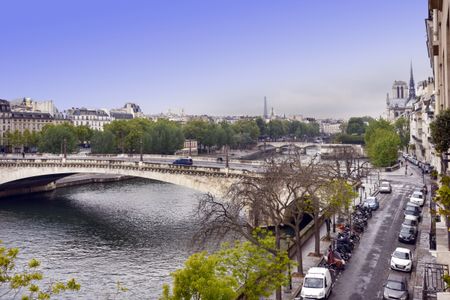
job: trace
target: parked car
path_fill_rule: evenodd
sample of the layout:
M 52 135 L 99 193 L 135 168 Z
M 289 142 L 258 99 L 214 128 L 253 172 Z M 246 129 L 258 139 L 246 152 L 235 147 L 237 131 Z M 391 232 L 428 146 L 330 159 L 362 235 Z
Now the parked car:
M 389 182 L 387 181 L 383 181 L 380 183 L 379 192 L 382 193 L 391 193 L 392 189 L 392 188 Z
M 383 299 L 398 299 L 405 300 L 409 298 L 407 281 L 405 277 L 398 274 L 392 273 L 390 273 L 385 284 L 384 283 Z
M 326 299 L 330 295 L 332 288 L 332 280 L 330 271 L 326 268 L 320 267 L 311 267 L 308 271 L 304 279 L 303 284 L 300 295 L 304 299 Z
M 404 214 L 405 216 L 409 215 L 412 218 L 418 222 L 419 222 L 421 218 L 421 214 L 420 207 L 416 205 L 411 203 L 405 207 Z
M 173 163 L 173 164 L 178 165 L 193 165 L 193 160 L 190 158 L 178 158 L 180 159 L 176 159 Z
M 419 206 L 423 206 L 424 204 L 424 199 L 425 201 L 424 195 L 421 191 L 415 190 L 417 191 L 414 191 L 409 200 L 409 202 L 415 203 L 419 205 Z
M 401 242 L 406 243 L 415 244 L 417 236 L 417 227 L 406 226 L 402 225 L 402 226 L 399 233 L 398 240 Z
M 390 265 L 391 269 L 401 271 L 407 272 L 411 272 L 413 263 L 413 255 L 411 250 L 407 248 L 397 247 L 391 256 L 391 260 Z
M 418 222 L 413 216 L 409 215 L 405 215 L 405 218 L 402 224 L 402 226 L 404 226 L 413 227 L 417 229 L 418 225 Z
M 373 210 L 377 210 L 379 207 L 379 202 L 377 198 L 372 196 L 371 197 L 367 197 L 363 204 L 363 207 L 368 207 L 372 209 Z

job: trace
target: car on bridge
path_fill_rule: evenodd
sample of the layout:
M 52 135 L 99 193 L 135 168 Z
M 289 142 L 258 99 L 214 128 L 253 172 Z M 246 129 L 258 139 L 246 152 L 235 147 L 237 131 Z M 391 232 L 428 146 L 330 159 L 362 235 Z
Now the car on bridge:
M 181 158 L 177 159 L 172 163 L 175 165 L 189 165 L 189 166 L 193 165 L 193 161 L 192 158 L 188 157 L 190 158 Z

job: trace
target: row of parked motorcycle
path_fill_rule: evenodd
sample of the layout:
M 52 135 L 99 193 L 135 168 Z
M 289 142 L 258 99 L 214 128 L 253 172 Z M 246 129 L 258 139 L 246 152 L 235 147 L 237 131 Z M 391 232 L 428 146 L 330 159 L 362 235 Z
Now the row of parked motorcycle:
M 368 220 L 372 217 L 372 212 L 379 207 L 378 201 L 375 197 L 371 197 L 365 200 L 364 205 L 359 205 L 355 206 L 350 219 L 348 223 L 338 225 L 339 232 L 331 245 L 329 246 L 328 251 L 327 259 L 324 266 L 335 271 L 340 271 L 345 269 L 345 265 L 351 258 L 352 252 L 360 239 L 360 236 L 364 231 L 368 224 Z

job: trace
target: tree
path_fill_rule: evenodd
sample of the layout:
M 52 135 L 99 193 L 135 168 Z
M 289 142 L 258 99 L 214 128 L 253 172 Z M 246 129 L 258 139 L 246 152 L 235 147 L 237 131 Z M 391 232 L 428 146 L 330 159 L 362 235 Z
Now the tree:
M 346 133 L 350 135 L 361 135 L 365 133 L 365 130 L 367 126 L 364 121 L 363 118 L 357 117 L 353 117 L 349 119 L 349 120 L 346 127 Z
M 271 138 L 275 140 L 285 135 L 286 134 L 286 130 L 284 125 L 282 121 L 280 120 L 271 120 L 268 124 L 268 133 Z
M 436 150 L 441 156 L 441 163 L 443 167 L 443 173 L 445 173 L 447 169 L 447 162 L 444 163 L 444 155 L 450 147 L 450 109 L 448 109 L 443 111 L 437 115 L 435 120 L 430 124 L 431 134 L 432 139 Z
M 368 155 L 372 164 L 377 167 L 385 167 L 393 165 L 398 160 L 398 150 L 400 149 L 401 141 L 400 137 L 391 123 L 382 119 L 371 121 L 366 129 L 365 140 Z
M 279 251 L 274 255 L 263 248 L 251 243 L 247 241 L 242 242 L 237 239 L 232 247 L 226 242 L 217 254 L 220 258 L 220 266 L 223 272 L 230 274 L 238 284 L 239 288 L 238 293 L 247 300 L 258 300 L 262 296 L 266 297 L 271 295 L 273 291 L 287 283 L 287 277 L 286 273 L 290 262 L 286 251 Z M 267 248 L 275 248 L 275 239 L 273 235 L 268 232 L 258 230 L 253 233 L 256 239 Z
M 109 130 L 104 130 L 106 131 L 94 131 L 92 136 L 90 140 L 91 146 L 91 152 L 97 154 L 101 153 L 102 154 L 112 154 L 117 153 L 117 147 L 115 143 L 115 137 L 113 133 Z
M 377 167 L 384 167 L 391 166 L 397 162 L 398 158 L 398 152 L 401 143 L 400 138 L 398 134 L 390 130 L 382 129 L 377 129 L 372 135 L 370 142 L 367 146 L 368 150 L 368 155 L 372 164 Z
M 260 135 L 261 136 L 266 136 L 267 132 L 267 127 L 265 122 L 261 117 L 257 117 L 255 121 L 259 129 Z
M 209 255 L 205 252 L 200 252 L 190 256 L 185 263 L 185 267 L 172 273 L 173 281 L 172 293 L 167 283 L 163 288 L 163 294 L 160 300 L 212 300 L 218 299 L 221 300 L 230 300 L 235 299 L 236 295 L 237 281 L 231 276 L 227 274 L 221 269 L 219 269 L 220 258 L 216 255 Z
M 242 242 L 238 240 L 232 244 L 224 243 L 219 251 L 209 255 L 205 252 L 195 253 L 185 263 L 185 268 L 175 271 L 172 275 L 174 281 L 172 291 L 168 285 L 164 286 L 161 300 L 218 299 L 235 299 L 239 296 L 247 300 L 256 300 L 263 296 L 269 296 L 273 291 L 286 283 L 287 279 L 286 271 L 290 262 L 286 251 L 278 251 L 274 254 L 247 241 Z M 254 238 L 271 250 L 275 247 L 275 237 L 267 231 L 257 230 L 253 232 Z
M 8 140 L 8 144 L 15 148 L 21 147 L 23 144 L 23 136 L 21 132 L 17 130 L 13 131 L 15 132 L 7 132 L 6 137 Z
M 76 126 L 74 129 L 78 140 L 78 144 L 82 144 L 89 143 L 93 135 L 93 130 L 89 127 L 85 125 L 79 125 L 81 126 Z
M 71 279 L 65 283 L 61 282 L 56 282 L 44 288 L 38 284 L 44 279 L 44 274 L 39 270 L 40 262 L 35 259 L 31 259 L 26 266 L 21 267 L 19 272 L 16 262 L 17 256 L 20 251 L 16 248 L 8 248 L 2 245 L 0 240 L 0 299 L 12 299 L 21 294 L 21 299 L 27 300 L 36 299 L 50 299 L 53 295 L 58 295 L 66 291 L 77 291 L 80 289 L 80 285 L 73 279 Z
M 393 125 L 388 121 L 381 118 L 377 120 L 373 120 L 369 121 L 369 125 L 366 128 L 365 134 L 364 136 L 366 145 L 369 145 L 377 129 L 385 129 L 389 131 L 395 131 Z
M 77 151 L 78 145 L 78 140 L 75 133 L 74 126 L 67 124 L 55 125 L 49 125 L 44 127 L 41 133 L 41 139 L 39 143 L 39 150 L 42 152 L 47 152 L 57 154 L 62 153 L 65 142 L 66 147 L 66 151 L 69 153 Z
M 394 126 L 400 138 L 401 146 L 402 147 L 407 149 L 410 141 L 410 126 L 409 122 L 406 118 L 402 116 L 395 121 Z

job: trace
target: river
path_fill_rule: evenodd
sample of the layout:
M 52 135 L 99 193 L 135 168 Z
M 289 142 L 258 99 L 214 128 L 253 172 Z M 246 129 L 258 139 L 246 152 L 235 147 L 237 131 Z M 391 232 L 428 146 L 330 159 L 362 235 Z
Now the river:
M 68 293 L 65 297 L 71 299 L 156 299 L 160 296 L 163 284 L 171 281 L 170 272 L 182 266 L 184 261 L 193 250 L 191 242 L 192 232 L 194 228 L 193 211 L 200 193 L 180 186 L 141 179 L 132 179 L 126 181 L 65 188 L 47 193 L 0 199 L 0 238 L 7 247 L 20 247 L 20 261 L 34 257 L 41 261 L 44 274 L 53 280 L 61 280 L 75 277 L 81 285 L 81 290 L 75 294 Z M 121 282 L 130 291 L 116 296 L 116 281 Z

